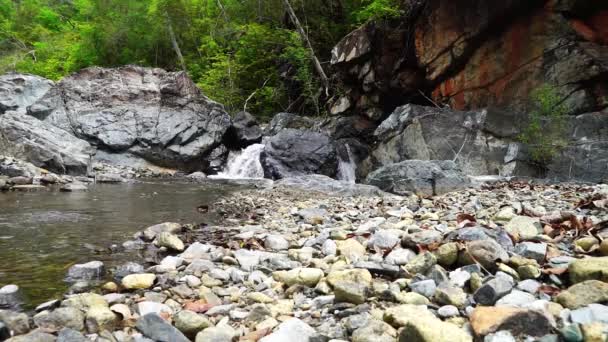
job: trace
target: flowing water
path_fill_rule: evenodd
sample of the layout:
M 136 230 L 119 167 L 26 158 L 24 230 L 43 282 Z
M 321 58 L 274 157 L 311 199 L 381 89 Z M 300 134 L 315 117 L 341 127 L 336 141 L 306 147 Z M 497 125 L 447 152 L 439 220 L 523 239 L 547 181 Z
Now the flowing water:
M 209 222 L 214 220 L 213 214 L 203 215 L 196 210 L 198 206 L 212 203 L 221 196 L 239 188 L 232 185 L 218 184 L 211 181 L 203 184 L 174 181 L 128 183 L 113 185 L 92 185 L 88 192 L 63 193 L 54 191 L 31 193 L 8 192 L 0 194 L 0 287 L 7 284 L 17 284 L 23 289 L 27 303 L 34 305 L 55 297 L 64 292 L 68 286 L 63 280 L 71 264 L 99 260 L 104 261 L 107 267 L 136 258 L 133 254 L 119 253 L 106 253 L 96 254 L 83 245 L 90 244 L 104 248 L 131 239 L 133 234 L 151 225 L 167 221 L 189 223 Z
M 264 178 L 264 171 L 260 161 L 260 155 L 264 149 L 264 144 L 253 144 L 242 150 L 243 151 L 231 152 L 231 153 L 228 159 L 227 165 L 225 170 L 212 178 L 238 179 L 249 178 Z
M 354 184 L 356 183 L 356 165 L 350 146 L 346 143 L 345 147 L 347 154 L 346 158 L 340 157 L 338 167 L 338 179 L 342 181 Z

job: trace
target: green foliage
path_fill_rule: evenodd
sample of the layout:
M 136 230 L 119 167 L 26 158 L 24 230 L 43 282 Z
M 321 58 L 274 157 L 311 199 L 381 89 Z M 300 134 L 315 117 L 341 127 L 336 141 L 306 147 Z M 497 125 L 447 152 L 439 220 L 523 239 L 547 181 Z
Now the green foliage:
M 399 8 L 399 4 L 397 0 L 368 0 L 364 2 L 364 7 L 358 11 L 355 12 L 355 18 L 358 23 L 363 23 L 372 20 L 389 19 L 399 17 L 401 14 Z
M 181 65 L 173 48 L 169 28 L 171 28 L 184 58 L 188 73 L 209 97 L 222 103 L 232 112 L 242 110 L 247 104 L 247 110 L 260 117 L 267 117 L 279 111 L 290 110 L 308 114 L 319 113 L 319 83 L 311 63 L 309 52 L 286 15 L 283 0 L 244 1 L 236 0 L 0 0 L 0 72 L 16 71 L 36 74 L 56 80 L 87 66 L 116 66 L 130 64 L 159 67 L 171 70 L 181 70 Z M 308 34 L 316 53 L 322 61 L 328 61 L 332 46 L 355 26 L 367 20 L 393 17 L 399 14 L 396 0 L 289 0 Z
M 562 98 L 559 96 L 554 87 L 547 85 L 543 85 L 532 92 L 531 97 L 532 110 L 529 115 L 527 124 L 523 129 L 519 137 L 520 141 L 529 147 L 529 151 L 533 160 L 541 165 L 546 165 L 564 147 L 566 142 L 564 138 L 565 130 L 565 122 L 568 109 L 562 102 Z

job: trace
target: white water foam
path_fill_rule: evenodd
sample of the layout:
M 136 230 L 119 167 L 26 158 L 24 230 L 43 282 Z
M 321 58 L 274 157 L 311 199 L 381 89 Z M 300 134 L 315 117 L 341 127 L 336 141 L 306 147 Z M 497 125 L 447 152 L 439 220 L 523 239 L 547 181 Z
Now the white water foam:
M 227 163 L 226 168 L 221 172 L 211 178 L 233 179 L 260 178 L 264 178 L 264 172 L 260 160 L 260 155 L 264 148 L 264 144 L 253 144 L 240 151 L 234 152 L 230 152 Z
M 345 146 L 347 152 L 347 156 L 346 160 L 340 156 L 339 160 L 338 169 L 338 174 L 337 179 L 348 183 L 355 184 L 356 180 L 356 164 L 354 160 L 350 147 L 347 143 Z

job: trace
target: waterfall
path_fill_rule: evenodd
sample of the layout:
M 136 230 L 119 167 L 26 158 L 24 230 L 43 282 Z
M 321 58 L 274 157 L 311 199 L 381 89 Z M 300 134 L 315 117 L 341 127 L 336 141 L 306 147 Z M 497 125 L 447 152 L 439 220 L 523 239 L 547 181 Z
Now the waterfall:
M 346 158 L 340 157 L 339 156 L 338 173 L 337 179 L 339 180 L 353 184 L 356 182 L 356 164 L 353 157 L 352 152 L 349 145 L 345 143 L 346 154 Z
M 264 148 L 264 144 L 253 144 L 240 151 L 234 152 L 230 152 L 227 163 L 226 168 L 216 176 L 212 178 L 225 178 L 229 179 L 250 178 L 264 178 L 264 172 L 260 160 L 260 155 Z

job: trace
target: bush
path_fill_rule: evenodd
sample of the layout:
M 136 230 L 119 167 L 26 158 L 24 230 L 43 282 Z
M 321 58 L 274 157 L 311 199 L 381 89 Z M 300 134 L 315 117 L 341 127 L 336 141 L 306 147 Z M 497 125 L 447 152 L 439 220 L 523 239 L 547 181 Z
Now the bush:
M 355 13 L 355 18 L 357 23 L 361 24 L 371 20 L 388 19 L 399 17 L 401 14 L 399 6 L 398 0 L 366 0 L 363 7 Z
M 544 85 L 532 91 L 531 98 L 531 102 L 532 110 L 529 115 L 527 123 L 519 137 L 520 141 L 528 146 L 530 154 L 533 160 L 541 165 L 547 165 L 552 159 L 566 145 L 566 139 L 564 138 L 566 117 L 569 109 L 563 103 L 561 98 L 553 87 L 549 85 Z

